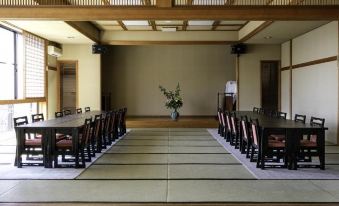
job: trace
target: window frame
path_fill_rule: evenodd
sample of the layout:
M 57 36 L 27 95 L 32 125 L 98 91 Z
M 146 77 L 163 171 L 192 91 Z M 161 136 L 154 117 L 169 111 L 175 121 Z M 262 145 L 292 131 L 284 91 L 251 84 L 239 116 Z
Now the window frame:
M 2 24 L 0 24 L 0 28 L 3 29 L 7 30 L 13 33 L 14 37 L 14 71 L 14 99 L 2 100 L 0 100 L 0 105 L 12 104 L 29 103 L 36 103 L 47 102 L 47 88 L 48 90 L 47 83 L 47 73 L 46 69 L 47 65 L 47 48 L 48 42 L 46 39 L 26 31 L 24 31 L 20 32 L 16 30 L 6 26 Z M 17 41 L 18 35 L 22 35 L 23 38 L 25 38 L 24 33 L 27 33 L 35 36 L 42 39 L 44 42 L 44 97 L 37 97 L 27 98 L 24 93 L 24 98 L 18 99 L 18 54 Z M 25 60 L 24 63 L 24 71 L 25 69 Z M 25 41 L 22 42 L 25 44 Z

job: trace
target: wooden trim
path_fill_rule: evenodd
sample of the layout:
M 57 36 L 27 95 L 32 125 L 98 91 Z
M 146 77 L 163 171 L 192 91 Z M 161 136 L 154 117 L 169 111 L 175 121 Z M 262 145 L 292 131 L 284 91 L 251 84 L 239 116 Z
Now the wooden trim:
M 263 30 L 273 23 L 273 21 L 265 21 L 265 22 L 255 29 L 238 41 L 240 42 L 244 42 L 248 40 Z
M 21 20 L 25 19 L 46 20 L 81 21 L 111 20 L 113 19 L 122 20 L 142 20 L 146 19 L 150 20 L 163 19 L 171 20 L 184 19 L 200 20 L 202 19 L 225 20 L 265 20 L 269 21 L 282 20 L 333 20 L 337 21 L 339 17 L 339 6 L 252 6 L 201 6 L 197 7 L 189 6 L 182 7 L 178 6 L 169 8 L 163 8 L 142 6 L 138 7 L 100 6 L 81 7 L 73 5 L 62 6 L 42 5 L 38 6 L 0 6 L 0 20 Z
M 284 71 L 291 69 L 289 68 L 292 67 L 292 69 L 296 69 L 310 66 L 320 64 L 329 62 L 338 60 L 338 57 L 336 56 L 331 56 L 333 57 L 329 57 L 316 60 L 303 63 L 295 65 L 287 66 L 289 67 L 284 67 L 279 70 Z
M 290 73 L 290 86 L 289 90 L 290 89 L 289 93 L 290 99 L 289 105 L 290 107 L 290 112 L 289 110 L 290 115 L 290 119 L 292 119 L 292 116 L 293 112 L 292 114 L 293 103 L 292 99 L 293 97 L 292 92 L 293 94 L 293 84 L 292 79 L 293 81 L 292 75 L 293 71 L 292 73 L 293 65 L 293 58 L 292 60 L 293 56 L 293 41 L 291 38 L 290 43 L 290 55 L 289 53 L 290 57 L 290 65 L 289 69 Z
M 283 67 L 279 70 L 281 71 L 285 71 L 290 69 L 289 65 L 288 67 Z
M 157 0 L 156 2 L 156 6 L 162 8 L 169 8 L 173 7 L 173 1 L 171 0 Z
M 338 104 L 337 119 L 337 145 L 339 145 L 339 94 L 338 96 Z M 337 63 L 338 79 L 338 93 L 339 91 L 339 58 L 337 58 Z M 339 55 L 339 37 L 337 34 L 338 40 L 338 57 Z M 338 35 L 339 33 L 339 20 L 338 22 Z
M 232 44 L 237 42 L 235 41 L 106 41 L 108 42 L 103 42 L 104 44 L 113 45 L 227 45 Z
M 236 78 L 237 86 L 237 110 L 240 110 L 240 57 L 241 56 L 237 55 L 236 60 L 236 75 L 237 73 L 236 77 L 237 79 Z
M 79 72 L 78 61 L 76 60 L 64 60 L 60 61 L 57 61 L 57 68 L 58 72 L 57 77 L 57 110 L 60 111 L 61 111 L 61 97 L 60 99 L 61 94 L 60 90 L 61 90 L 60 80 L 61 74 L 60 76 L 61 68 L 61 64 L 68 63 L 74 63 L 76 67 L 75 71 L 76 73 L 76 108 L 79 108 Z
M 303 63 L 295 65 L 292 65 L 292 69 L 296 69 L 309 66 L 325 63 L 333 61 L 336 61 L 338 59 L 337 56 L 331 56 L 333 57 L 329 57 L 316 60 Z
M 57 67 L 48 66 L 48 70 L 50 70 L 57 71 Z
M 128 30 L 124 23 L 123 24 L 122 20 L 119 20 L 117 21 L 119 25 L 123 28 L 124 31 L 127 31 Z
M 46 98 L 25 98 L 27 99 L 13 100 L 0 100 L 0 105 L 15 104 L 27 103 L 42 102 L 46 102 Z

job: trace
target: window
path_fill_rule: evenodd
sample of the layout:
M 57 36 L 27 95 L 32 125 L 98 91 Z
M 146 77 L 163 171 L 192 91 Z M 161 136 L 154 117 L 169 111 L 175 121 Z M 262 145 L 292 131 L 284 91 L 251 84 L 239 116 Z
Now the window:
M 0 51 L 0 86 L 1 90 L 0 95 L 0 100 L 4 100 L 15 99 L 15 78 L 16 74 L 15 67 L 15 33 L 11 31 L 4 29 L 0 27 L 0 44 L 2 48 Z
M 31 34 L 26 33 L 22 34 L 10 29 L 0 26 L 0 46 L 1 44 L 0 53 L 0 100 L 13 100 L 31 98 L 41 98 L 45 97 L 45 40 Z
M 45 41 L 42 39 L 30 34 L 25 34 L 25 86 L 26 98 L 37 98 L 45 96 Z

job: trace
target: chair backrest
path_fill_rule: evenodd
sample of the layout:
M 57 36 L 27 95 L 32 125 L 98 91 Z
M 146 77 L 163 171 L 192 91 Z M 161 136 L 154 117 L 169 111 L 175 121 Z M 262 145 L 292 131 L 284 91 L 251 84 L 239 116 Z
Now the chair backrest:
M 111 116 L 112 118 L 111 112 L 107 112 L 105 115 L 105 116 L 103 127 L 103 131 L 104 129 L 106 136 L 108 133 L 110 128 Z
M 77 110 L 76 108 L 76 112 L 77 114 L 81 114 L 82 112 L 82 108 L 78 108 Z
M 100 138 L 100 134 L 102 122 L 102 114 L 98 115 L 95 115 L 94 120 L 94 127 L 93 132 L 94 138 L 98 139 Z
M 73 114 L 71 112 L 71 110 L 64 110 L 63 112 L 65 117 L 66 116 Z
M 247 116 L 241 116 L 240 125 L 242 137 L 247 140 L 248 140 L 248 120 Z
M 231 119 L 232 133 L 237 134 L 238 133 L 237 126 L 237 121 L 236 116 L 233 112 L 233 115 L 232 113 L 230 117 Z
M 325 121 L 325 119 L 323 118 L 311 117 L 310 124 L 313 125 L 317 125 L 323 127 L 324 127 Z
M 230 116 L 231 115 L 227 112 L 228 113 L 225 113 L 226 122 L 224 123 L 226 123 L 226 127 L 229 132 L 233 131 L 232 130 Z
M 55 118 L 59 118 L 63 117 L 63 112 L 55 112 Z
M 280 119 L 285 119 L 285 121 L 287 117 L 287 113 L 283 112 L 278 111 L 280 112 L 276 113 L 279 114 L 276 116 Z
M 296 114 L 295 115 L 294 121 L 296 122 L 300 122 L 305 124 L 306 122 L 306 115 L 302 115 Z
M 43 113 L 39 114 L 33 114 L 32 117 L 32 122 L 34 123 L 35 122 L 44 121 L 44 117 Z
M 19 126 L 23 125 L 28 124 L 28 120 L 27 116 L 23 116 L 21 117 L 13 118 L 15 128 L 17 126 Z
M 222 125 L 221 114 L 221 110 L 219 107 L 217 112 L 219 125 Z
M 90 110 L 91 112 L 90 107 L 85 107 L 85 112 L 90 112 Z
M 250 122 L 251 128 L 251 133 L 252 143 L 257 146 L 259 146 L 259 137 L 258 128 L 259 126 L 258 119 L 251 119 L 251 124 Z
M 265 110 L 263 108 L 259 108 L 259 114 L 265 114 Z
M 81 145 L 83 146 L 87 145 L 91 136 L 91 130 L 92 132 L 91 128 L 92 118 L 89 118 L 85 119 L 85 121 L 82 132 Z
M 259 113 L 259 108 L 255 107 L 253 107 L 253 112 L 258 113 Z

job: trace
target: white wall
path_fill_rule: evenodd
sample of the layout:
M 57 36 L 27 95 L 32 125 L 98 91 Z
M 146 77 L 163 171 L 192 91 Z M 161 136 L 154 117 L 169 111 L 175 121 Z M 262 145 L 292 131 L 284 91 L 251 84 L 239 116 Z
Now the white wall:
M 328 141 L 335 142 L 337 141 L 338 107 L 338 61 L 333 61 L 325 63 L 310 66 L 292 69 L 292 117 L 295 114 L 303 114 L 307 115 L 307 122 L 313 116 L 324 118 L 326 119 L 325 126 L 330 128 L 326 133 L 326 137 Z M 293 39 L 292 42 L 292 65 L 295 65 L 338 55 L 338 22 L 332 22 Z M 281 89 L 282 88 L 281 96 L 282 110 L 285 111 L 289 111 L 290 94 L 287 88 L 289 88 L 289 71 L 284 71 L 281 73 L 282 77 Z M 282 64 L 288 66 L 288 60 L 289 52 L 286 45 L 290 42 L 282 44 Z
M 54 115 L 57 110 L 57 71 L 52 70 L 48 70 L 48 117 L 49 119 L 54 118 Z
M 248 50 L 246 54 L 242 54 L 239 59 L 239 110 L 251 110 L 255 107 L 260 107 L 261 101 L 260 81 L 261 61 L 266 60 L 280 60 L 281 53 L 280 50 L 280 45 L 248 45 Z
M 92 45 L 85 45 L 75 44 L 73 45 L 63 45 L 63 55 L 57 60 L 74 60 L 78 61 L 78 81 L 79 86 L 78 90 L 79 94 L 78 95 L 79 99 L 78 106 L 82 108 L 89 106 L 93 110 L 100 110 L 101 106 L 101 62 L 99 54 L 92 54 Z

